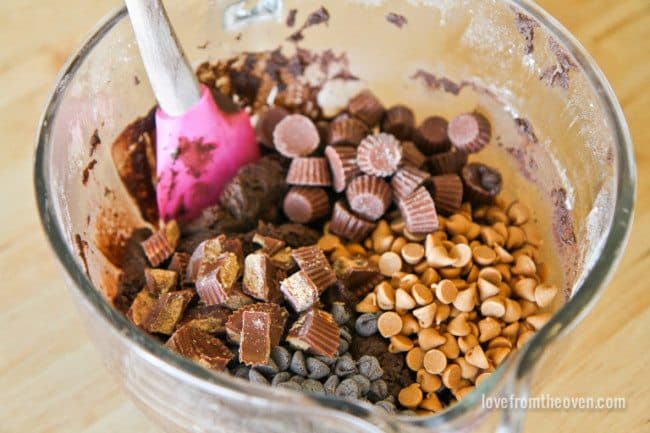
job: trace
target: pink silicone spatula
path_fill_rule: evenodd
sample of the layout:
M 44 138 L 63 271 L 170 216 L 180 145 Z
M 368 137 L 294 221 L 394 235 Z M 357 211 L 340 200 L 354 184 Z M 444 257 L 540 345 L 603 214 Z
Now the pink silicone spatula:
M 227 112 L 217 105 L 210 90 L 199 83 L 182 50 L 160 0 L 125 0 L 144 65 L 159 106 L 156 112 L 157 202 L 161 217 L 166 221 L 171 219 L 190 220 L 196 218 L 206 207 L 216 204 L 223 187 L 236 173 L 240 167 L 259 158 L 260 152 L 248 114 L 242 110 Z

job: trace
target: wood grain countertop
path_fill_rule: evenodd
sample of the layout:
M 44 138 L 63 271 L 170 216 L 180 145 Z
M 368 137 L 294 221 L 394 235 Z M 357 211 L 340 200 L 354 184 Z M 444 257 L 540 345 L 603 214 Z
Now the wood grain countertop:
M 119 3 L 115 0 L 4 0 L 0 2 L 0 126 L 2 145 L 0 164 L 0 262 L 0 428 L 0 433 L 53 433 L 160 432 L 132 404 L 104 370 L 70 300 L 54 257 L 46 243 L 38 220 L 32 186 L 33 139 L 41 109 L 59 69 L 94 23 Z M 650 273 L 650 94 L 650 2 L 646 0 L 540 0 L 540 4 L 574 33 L 596 60 L 611 83 L 625 112 L 636 148 L 639 179 L 635 221 L 629 245 L 615 277 L 592 312 L 574 332 L 581 335 L 574 339 L 569 353 L 548 392 L 556 396 L 585 395 L 610 396 L 625 395 L 628 408 L 618 412 L 536 412 L 528 417 L 526 432 L 650 432 L 649 396 L 650 380 L 647 371 L 650 360 Z

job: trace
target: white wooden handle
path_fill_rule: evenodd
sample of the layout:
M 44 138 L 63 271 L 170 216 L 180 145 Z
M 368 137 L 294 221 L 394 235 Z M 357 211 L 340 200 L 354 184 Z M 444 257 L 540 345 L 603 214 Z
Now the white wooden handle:
M 201 91 L 195 74 L 188 62 L 172 28 L 161 0 L 125 0 L 142 59 L 155 95 L 161 108 L 165 113 L 175 116 L 182 115 L 198 102 L 201 96 Z

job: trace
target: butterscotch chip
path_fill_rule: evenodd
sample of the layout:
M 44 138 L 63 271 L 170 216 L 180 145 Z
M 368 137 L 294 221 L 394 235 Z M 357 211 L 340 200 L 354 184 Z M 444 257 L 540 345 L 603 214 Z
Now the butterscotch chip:
M 304 156 L 311 154 L 317 148 L 320 141 L 320 137 L 317 129 L 313 122 L 306 116 L 299 114 L 293 114 L 285 117 L 278 122 L 273 132 L 273 140 L 276 151 L 289 158 Z
M 287 342 L 297 349 L 310 352 L 316 355 L 331 357 L 336 354 L 339 346 L 340 330 L 331 314 L 321 310 L 314 308 L 299 317 L 299 318 L 292 326 L 286 338 Z
M 350 182 L 346 190 L 346 195 L 350 208 L 360 216 L 369 220 L 374 221 L 378 219 L 383 215 L 390 204 L 392 194 L 390 186 L 383 180 L 374 176 L 364 175 L 356 178 Z
M 532 258 L 526 255 L 520 255 L 516 258 L 515 265 L 511 269 L 512 273 L 518 275 L 529 276 L 533 277 L 536 273 L 536 267 L 535 263 Z
M 263 301 L 279 303 L 283 299 L 279 289 L 279 280 L 283 277 L 283 273 L 278 270 L 272 262 L 268 255 L 264 253 L 252 253 L 245 258 L 245 262 L 243 278 L 243 292 L 255 298 Z
M 387 177 L 392 175 L 397 169 L 402 159 L 402 149 L 400 143 L 393 135 L 383 133 L 369 136 L 362 140 L 357 150 L 357 164 L 362 171 L 367 174 L 379 177 Z
M 180 230 L 176 220 L 171 220 L 160 230 L 151 235 L 148 239 L 142 242 L 142 247 L 147 258 L 152 266 L 156 267 L 170 257 L 174 252 L 180 238 Z
M 488 266 L 494 263 L 497 257 L 496 252 L 491 248 L 482 244 L 481 246 L 475 247 L 472 251 L 474 261 L 478 264 L 482 266 Z
M 369 90 L 366 89 L 358 94 L 349 101 L 348 110 L 351 115 L 359 119 L 370 127 L 377 125 L 383 116 L 384 111 L 384 107 L 374 94 Z
M 431 302 L 431 304 L 421 307 L 414 309 L 412 313 L 418 320 L 418 322 L 421 328 L 427 328 L 431 326 L 436 316 L 437 304 Z
M 488 349 L 485 353 L 488 358 L 495 366 L 499 366 L 511 352 L 511 349 L 503 347 L 495 347 L 497 348 Z
M 317 244 L 319 248 L 325 252 L 331 252 L 337 247 L 342 245 L 341 241 L 339 237 L 332 234 L 326 234 L 320 238 Z
M 449 250 L 449 256 L 454 259 L 452 266 L 458 268 L 463 268 L 471 262 L 472 258 L 472 250 L 467 244 L 463 243 L 458 243 Z
M 383 337 L 388 338 L 396 335 L 400 333 L 403 324 L 401 318 L 398 313 L 392 312 L 383 312 L 379 317 L 377 323 L 378 329 L 380 333 Z
M 428 172 L 421 170 L 409 164 L 410 165 L 405 165 L 399 169 L 391 179 L 391 186 L 398 201 L 407 197 L 411 194 L 428 179 L 430 176 Z
M 475 387 L 476 386 L 467 386 L 460 388 L 454 392 L 454 396 L 459 400 L 460 400 L 473 391 L 474 391 Z
M 176 288 L 178 281 L 178 275 L 176 272 L 168 270 L 146 268 L 144 272 L 145 276 L 146 286 L 147 289 L 152 295 L 157 297 Z
M 218 339 L 207 333 L 197 328 L 189 326 L 184 326 L 176 331 L 167 342 L 166 346 L 183 356 L 205 367 L 218 371 L 223 371 L 233 357 L 233 353 Z
M 402 261 L 401 257 L 397 254 L 393 252 L 387 252 L 382 254 L 379 260 L 378 266 L 381 273 L 386 276 L 391 276 L 395 273 L 401 270 L 402 266 Z
M 334 146 L 344 145 L 351 146 L 358 146 L 361 141 L 368 133 L 368 126 L 363 122 L 357 119 L 348 117 L 336 120 L 331 123 L 328 130 L 328 144 Z
M 329 166 L 326 158 L 322 157 L 297 157 L 292 160 L 287 175 L 286 181 L 288 185 L 311 186 L 331 186 L 331 180 Z
M 419 263 L 423 258 L 425 253 L 424 248 L 421 244 L 417 243 L 408 243 L 402 247 L 401 251 L 401 255 L 404 260 L 408 263 L 413 265 Z
M 325 155 L 328 161 L 331 170 L 333 187 L 336 192 L 340 192 L 344 191 L 346 187 L 352 179 L 359 175 L 361 171 L 358 166 L 356 161 L 357 157 L 357 151 L 355 148 L 346 146 L 327 146 L 325 150 Z
M 412 409 L 416 408 L 422 402 L 423 398 L 423 394 L 419 384 L 415 383 L 404 388 L 399 392 L 398 396 L 398 400 L 403 406 L 407 408 Z
M 547 284 L 540 284 L 535 288 L 534 293 L 534 299 L 538 306 L 543 308 L 551 305 L 557 294 L 559 290 L 556 286 Z
M 488 347 L 489 348 L 503 347 L 512 349 L 513 345 L 512 341 L 504 336 L 499 336 L 494 338 L 489 342 Z M 513 322 L 516 323 L 518 322 Z
M 447 358 L 445 354 L 441 350 L 435 349 L 431 349 L 425 353 L 423 360 L 423 365 L 426 371 L 431 374 L 441 374 L 444 370 L 447 365 Z
M 379 311 L 379 308 L 377 304 L 377 299 L 376 294 L 371 292 L 366 295 L 361 301 L 356 304 L 355 308 L 356 312 L 361 313 L 375 313 Z
M 230 252 L 224 252 L 217 257 L 214 262 L 202 262 L 196 282 L 196 289 L 202 301 L 207 305 L 213 305 L 225 303 L 234 291 L 236 282 L 240 276 L 242 271 L 238 256 L 234 253 Z
M 192 327 L 211 334 L 225 334 L 226 330 L 226 322 L 232 313 L 230 309 L 219 305 L 210 306 L 198 305 L 187 309 L 182 318 L 177 325 L 177 329 L 186 326 Z
M 459 292 L 453 282 L 447 279 L 443 279 L 436 286 L 435 290 L 436 298 L 444 304 L 449 304 L 453 302 L 456 298 Z
M 491 373 L 492 372 L 486 372 L 482 373 L 476 377 L 475 382 L 476 386 L 479 386 L 481 382 L 485 380 Z
M 390 343 L 388 349 L 390 353 L 397 353 L 406 352 L 412 349 L 414 346 L 413 342 L 407 337 L 402 335 L 397 335 L 390 337 Z
M 407 365 L 409 369 L 416 372 L 421 369 L 423 365 L 423 361 L 425 352 L 419 347 L 415 347 L 410 349 L 406 355 L 405 360 Z
M 182 290 L 165 293 L 161 296 L 154 305 L 150 312 L 142 323 L 143 328 L 149 332 L 170 335 L 174 332 L 175 327 L 180 320 L 185 310 L 194 297 L 194 291 L 190 290 Z
M 263 311 L 244 311 L 242 317 L 242 325 L 239 354 L 239 361 L 247 365 L 257 365 L 266 364 L 270 358 L 271 346 L 271 313 Z
M 271 320 L 271 346 L 277 346 L 279 343 L 284 332 L 288 315 L 286 309 L 274 303 L 256 303 L 241 307 L 233 312 L 228 319 L 226 323 L 226 332 L 229 340 L 234 343 L 239 344 L 241 340 L 241 335 L 243 323 L 243 316 L 244 312 L 249 311 L 265 312 L 270 314 Z
M 507 210 L 507 214 L 509 218 L 511 223 L 515 225 L 520 226 L 527 223 L 530 216 L 530 212 L 526 206 L 519 202 L 515 201 L 509 206 Z
M 374 228 L 375 224 L 358 217 L 346 208 L 342 201 L 336 201 L 332 215 L 330 225 L 330 229 L 333 233 L 353 241 L 361 241 L 367 237 Z
M 444 334 L 446 340 L 444 344 L 437 348 L 446 355 L 448 359 L 455 359 L 459 356 L 460 352 L 459 346 L 455 337 L 449 333 Z
M 460 368 L 461 372 L 461 378 L 467 380 L 471 381 L 475 379 L 478 373 L 478 368 L 470 364 L 463 358 L 457 358 L 455 361 Z
M 470 333 L 470 334 L 458 338 L 458 340 L 457 340 L 459 348 L 462 353 L 467 353 L 470 349 L 479 344 L 478 340 L 476 336 Z
M 465 360 L 472 365 L 478 368 L 483 369 L 488 368 L 489 364 L 486 356 L 483 350 L 480 345 L 476 345 L 465 354 Z

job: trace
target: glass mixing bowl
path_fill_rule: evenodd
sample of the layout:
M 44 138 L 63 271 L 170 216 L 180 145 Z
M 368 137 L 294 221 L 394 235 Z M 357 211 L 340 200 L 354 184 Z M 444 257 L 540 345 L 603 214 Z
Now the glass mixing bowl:
M 71 291 L 105 363 L 139 407 L 168 432 L 321 432 L 520 431 L 525 412 L 511 409 L 493 413 L 481 406 L 482 396 L 506 395 L 527 396 L 533 379 L 553 380 L 553 360 L 567 349 L 565 335 L 588 312 L 619 261 L 630 226 L 635 190 L 635 168 L 628 130 L 619 105 L 601 72 L 578 42 L 550 16 L 529 1 L 440 0 L 382 1 L 326 1 L 329 22 L 305 29 L 300 46 L 318 52 L 346 53 L 350 69 L 361 81 L 332 84 L 330 97 L 339 87 L 370 86 L 387 105 L 401 101 L 415 108 L 419 118 L 436 113 L 448 116 L 477 108 L 489 114 L 497 137 L 479 157 L 503 171 L 506 197 L 518 196 L 534 208 L 543 232 L 545 259 L 550 265 L 552 280 L 566 288 L 566 302 L 538 334 L 462 401 L 434 416 L 418 419 L 391 417 L 363 405 L 256 385 L 205 369 L 175 354 L 134 326 L 106 300 L 120 273 L 101 252 L 98 224 L 117 240 L 126 237 L 133 227 L 146 225 L 118 178 L 111 159 L 110 144 L 125 126 L 155 104 L 124 8 L 107 16 L 64 67 L 48 102 L 38 130 L 35 169 L 36 194 L 41 218 Z M 321 3 L 309 0 L 242 1 L 170 0 L 166 7 L 188 56 L 193 62 L 221 59 L 240 53 L 293 46 L 287 39 Z M 284 19 L 292 8 L 298 9 L 296 27 L 288 28 Z M 391 11 L 407 18 L 401 27 L 385 18 Z M 91 138 L 95 130 L 103 143 L 91 148 Z

